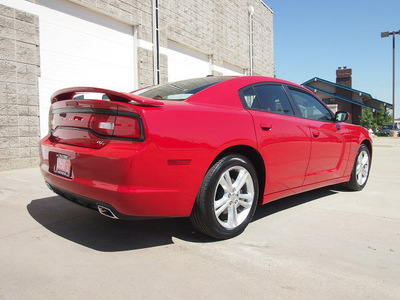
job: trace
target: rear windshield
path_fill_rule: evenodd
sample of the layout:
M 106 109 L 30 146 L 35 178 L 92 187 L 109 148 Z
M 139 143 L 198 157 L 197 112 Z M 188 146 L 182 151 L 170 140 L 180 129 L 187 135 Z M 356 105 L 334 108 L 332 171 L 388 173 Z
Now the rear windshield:
M 158 100 L 169 100 L 182 101 L 204 89 L 220 82 L 234 78 L 235 77 L 217 77 L 209 76 L 211 77 L 198 78 L 185 80 L 169 83 L 159 85 L 143 89 L 133 92 L 133 94 L 141 96 Z

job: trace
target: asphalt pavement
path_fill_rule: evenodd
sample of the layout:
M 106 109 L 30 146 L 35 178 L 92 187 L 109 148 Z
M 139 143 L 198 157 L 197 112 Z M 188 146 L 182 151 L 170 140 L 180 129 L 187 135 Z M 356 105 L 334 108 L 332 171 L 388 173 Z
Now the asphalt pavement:
M 241 236 L 225 241 L 216 241 L 203 236 L 195 231 L 186 218 L 155 220 L 129 221 L 113 220 L 69 202 L 51 192 L 45 185 L 38 168 L 16 170 L 0 172 L 0 299 L 400 299 L 400 138 L 375 138 L 371 174 L 366 188 L 360 192 L 349 192 L 337 186 L 321 189 L 272 202 L 258 208 L 254 220 Z

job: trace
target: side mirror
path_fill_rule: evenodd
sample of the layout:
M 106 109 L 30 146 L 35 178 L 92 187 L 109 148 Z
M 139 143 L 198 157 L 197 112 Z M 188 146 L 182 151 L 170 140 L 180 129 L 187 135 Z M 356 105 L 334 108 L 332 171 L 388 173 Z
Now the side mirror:
M 339 111 L 335 113 L 335 122 L 343 122 L 347 121 L 350 117 L 350 113 L 343 111 Z

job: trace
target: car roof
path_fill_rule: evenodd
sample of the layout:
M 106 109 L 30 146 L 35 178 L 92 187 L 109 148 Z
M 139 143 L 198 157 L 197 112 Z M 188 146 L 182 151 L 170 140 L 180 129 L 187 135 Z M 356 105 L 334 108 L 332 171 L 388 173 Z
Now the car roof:
M 186 99 L 184 102 L 188 103 L 199 104 L 210 104 L 227 106 L 241 108 L 243 107 L 241 101 L 239 97 L 239 90 L 245 87 L 253 84 L 262 83 L 269 83 L 286 84 L 300 88 L 304 90 L 308 90 L 303 87 L 297 84 L 287 81 L 276 78 L 261 76 L 240 76 L 234 77 L 228 76 L 232 78 L 222 81 L 203 90 Z M 216 78 L 221 77 L 227 78 L 223 76 L 215 76 Z
M 241 83 L 250 85 L 250 84 L 263 82 L 274 83 L 287 84 L 299 87 L 304 89 L 305 88 L 295 83 L 284 80 L 278 78 L 263 76 L 238 76 L 226 81 Z

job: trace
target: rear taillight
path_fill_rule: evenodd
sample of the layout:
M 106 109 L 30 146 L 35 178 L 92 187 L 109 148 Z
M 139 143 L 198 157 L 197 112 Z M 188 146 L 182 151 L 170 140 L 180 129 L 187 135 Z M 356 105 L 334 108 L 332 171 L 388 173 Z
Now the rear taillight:
M 114 131 L 116 117 L 115 116 L 107 115 L 95 115 L 90 117 L 89 126 L 93 131 L 101 135 L 112 136 Z
M 138 119 L 131 117 L 119 116 L 118 115 L 115 123 L 114 136 L 117 137 L 123 138 L 140 139 L 141 137 L 141 132 L 140 123 Z
M 141 138 L 141 131 L 140 124 L 139 120 L 133 117 L 117 116 L 96 115 L 91 117 L 90 128 L 95 132 L 101 135 L 108 136 L 112 136 L 120 138 L 139 139 Z
M 80 135 L 77 130 L 91 131 L 92 136 L 87 138 L 93 139 L 93 135 L 97 136 L 97 138 L 108 138 L 129 139 L 142 140 L 144 136 L 141 120 L 139 115 L 135 113 L 125 112 L 120 112 L 124 115 L 116 115 L 113 111 L 108 114 L 94 112 L 94 113 L 81 112 L 72 110 L 67 112 L 51 113 L 49 117 L 49 127 L 53 136 L 59 136 L 61 131 L 66 132 L 65 130 L 68 130 L 68 136 Z M 74 132 L 70 130 L 74 128 Z

